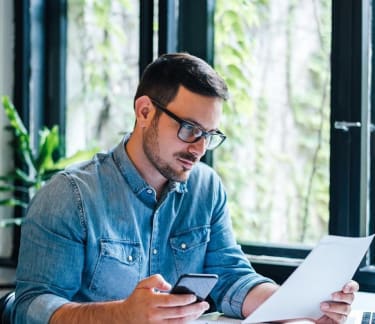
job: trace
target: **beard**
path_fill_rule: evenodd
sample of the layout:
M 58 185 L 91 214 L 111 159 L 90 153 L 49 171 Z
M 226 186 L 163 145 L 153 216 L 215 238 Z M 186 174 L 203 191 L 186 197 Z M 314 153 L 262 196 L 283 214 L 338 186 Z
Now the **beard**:
M 158 138 L 158 118 L 154 118 L 153 122 L 151 123 L 151 127 L 144 131 L 143 144 L 143 149 L 146 156 L 149 161 L 157 171 L 167 179 L 173 181 L 179 182 L 183 182 L 187 180 L 190 170 L 183 167 L 179 170 L 172 167 L 167 161 L 163 160 L 160 154 Z M 188 152 L 178 152 L 173 154 L 173 158 L 181 158 L 195 162 L 197 161 L 197 157 L 192 154 Z

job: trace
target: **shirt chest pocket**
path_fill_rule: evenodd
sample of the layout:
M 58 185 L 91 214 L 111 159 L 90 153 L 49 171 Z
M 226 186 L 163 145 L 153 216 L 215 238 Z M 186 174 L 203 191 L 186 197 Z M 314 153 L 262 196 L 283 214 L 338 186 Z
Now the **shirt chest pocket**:
M 118 241 L 102 239 L 100 242 L 100 252 L 90 286 L 90 289 L 101 299 L 118 299 L 126 297 L 132 292 L 140 279 L 141 257 L 141 250 L 140 243 L 136 242 L 122 241 Z
M 170 238 L 170 244 L 174 255 L 176 270 L 179 275 L 190 272 L 202 272 L 204 265 L 204 260 L 206 252 L 207 245 L 210 239 L 210 227 L 208 226 L 199 227 L 193 228 L 188 231 L 182 232 L 176 234 Z

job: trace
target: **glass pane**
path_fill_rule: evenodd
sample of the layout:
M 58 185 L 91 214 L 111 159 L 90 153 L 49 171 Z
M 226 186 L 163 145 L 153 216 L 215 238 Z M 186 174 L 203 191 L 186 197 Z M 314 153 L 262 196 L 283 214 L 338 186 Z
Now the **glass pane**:
M 128 0 L 106 1 L 80 1 L 70 0 L 68 4 L 68 28 L 67 95 L 68 101 L 66 135 L 67 152 L 68 156 L 79 150 L 96 146 L 102 149 L 107 149 L 113 146 L 121 137 L 124 132 L 132 130 L 134 122 L 133 103 L 133 98 L 138 81 L 139 33 L 139 1 Z
M 215 153 L 215 167 L 223 178 L 227 189 L 233 223 L 238 240 L 274 243 L 313 244 L 328 231 L 329 175 L 330 87 L 331 5 L 331 1 L 321 0 L 280 1 L 276 0 L 240 1 L 217 0 L 216 4 L 215 21 L 215 67 L 226 80 L 230 88 L 231 98 L 225 106 L 223 127 L 229 138 Z

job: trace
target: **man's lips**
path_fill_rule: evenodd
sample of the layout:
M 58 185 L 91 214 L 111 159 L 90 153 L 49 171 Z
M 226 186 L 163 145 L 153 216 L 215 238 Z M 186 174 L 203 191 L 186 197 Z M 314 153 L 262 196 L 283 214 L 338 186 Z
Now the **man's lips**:
M 176 155 L 177 160 L 181 163 L 184 169 L 189 170 L 190 170 L 199 159 L 197 157 L 190 153 L 186 152 L 179 152 L 181 153 L 177 154 Z
M 193 167 L 194 163 L 193 161 L 181 158 L 178 158 L 178 161 L 183 164 L 183 165 L 185 169 L 189 169 L 189 170 Z

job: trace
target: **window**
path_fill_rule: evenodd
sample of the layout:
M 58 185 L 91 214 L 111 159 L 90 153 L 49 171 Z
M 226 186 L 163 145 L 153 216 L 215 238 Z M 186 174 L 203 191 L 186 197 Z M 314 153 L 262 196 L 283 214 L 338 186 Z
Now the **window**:
M 246 253 L 301 259 L 308 253 L 311 246 L 326 233 L 355 236 L 375 232 L 373 179 L 370 175 L 375 171 L 371 122 L 372 96 L 371 50 L 373 42 L 370 38 L 372 5 L 370 1 L 344 0 L 257 1 L 191 0 L 127 1 L 53 1 L 37 0 L 31 6 L 42 14 L 30 17 L 42 19 L 31 29 L 45 42 L 39 47 L 39 57 L 33 52 L 33 70 L 39 81 L 30 93 L 26 65 L 16 73 L 16 89 L 24 89 L 15 95 L 26 119 L 30 118 L 30 127 L 35 133 L 41 124 L 59 124 L 66 141 L 66 151 L 68 155 L 89 145 L 106 148 L 133 125 L 132 100 L 139 73 L 158 53 L 179 50 L 197 55 L 214 65 L 228 81 L 233 97 L 225 107 L 223 124 L 229 137 L 228 141 L 213 154 L 205 157 L 206 162 L 212 164 L 223 177 L 231 202 L 230 207 L 238 237 Z M 297 263 L 278 262 L 274 260 L 253 261 L 256 269 L 280 282 L 294 270 Z M 373 267 L 374 263 L 374 246 L 357 275 L 363 289 L 375 291 Z M 17 54 L 24 58 L 16 62 L 31 63 L 26 50 L 20 49 Z M 18 43 L 22 40 L 27 44 L 29 35 L 24 27 L 24 34 L 17 34 Z M 22 12 L 26 21 L 28 11 L 24 8 Z M 242 160 L 239 168 L 232 162 Z M 76 138 L 85 138 L 81 143 Z M 35 88 L 45 90 L 38 93 Z
M 258 1 L 236 3 L 237 8 L 219 0 L 216 4 L 215 35 L 215 66 L 227 77 L 234 94 L 226 109 L 228 113 L 224 119 L 226 131 L 236 142 L 230 147 L 222 147 L 215 157 L 216 165 L 226 181 L 238 237 L 242 241 L 244 250 L 251 254 L 303 258 L 315 242 L 326 233 L 353 236 L 364 235 L 374 232 L 374 223 L 370 211 L 374 203 L 371 199 L 371 127 L 370 82 L 371 7 L 369 2 L 305 1 L 292 2 Z M 257 269 L 280 281 L 287 277 L 295 267 L 283 261 L 254 258 Z M 371 248 L 355 278 L 360 281 L 362 289 L 375 290 L 369 279 L 373 272 L 374 256 Z
M 251 241 L 260 243 L 312 245 L 328 232 L 329 208 L 329 173 L 330 89 L 331 1 L 248 1 L 232 2 L 217 0 L 216 5 L 215 28 L 215 66 L 227 80 L 232 97 L 225 108 L 224 128 L 229 137 L 226 145 L 219 149 L 215 158 L 215 164 L 227 187 L 234 226 L 238 240 L 244 243 Z
M 68 19 L 69 23 L 67 49 L 67 110 L 66 133 L 66 151 L 68 156 L 78 151 L 97 146 L 101 149 L 107 150 L 118 141 L 125 131 L 131 131 L 134 123 L 133 98 L 138 81 L 139 33 L 139 1 L 68 1 Z

